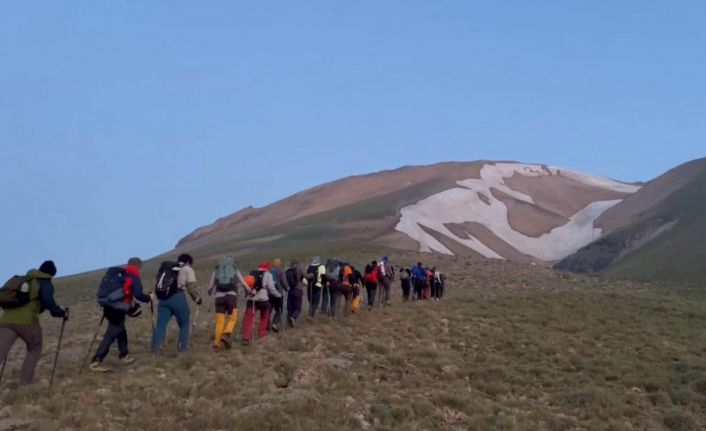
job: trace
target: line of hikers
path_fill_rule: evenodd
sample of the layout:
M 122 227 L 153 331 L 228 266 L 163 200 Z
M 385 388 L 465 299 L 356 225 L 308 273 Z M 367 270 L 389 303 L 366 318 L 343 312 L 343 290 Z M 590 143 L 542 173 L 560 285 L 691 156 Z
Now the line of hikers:
M 231 256 L 220 259 L 210 277 L 207 288 L 208 295 L 214 297 L 215 315 L 214 350 L 232 348 L 232 338 L 238 322 L 238 293 L 241 289 L 245 295 L 246 307 L 242 327 L 242 344 L 247 345 L 255 341 L 255 316 L 259 314 L 257 338 L 264 338 L 269 331 L 278 332 L 286 327 L 294 328 L 301 314 L 305 294 L 309 304 L 308 320 L 314 319 L 318 311 L 335 318 L 343 300 L 346 313 L 358 313 L 362 303 L 361 287 L 366 288 L 368 309 L 389 306 L 392 286 L 396 279 L 395 270 L 387 257 L 366 265 L 362 274 L 352 265 L 333 258 L 324 263 L 316 256 L 306 270 L 294 259 L 286 270 L 280 258 L 264 263 L 244 277 Z M 193 326 L 203 301 L 190 255 L 182 254 L 174 261 L 163 261 L 159 268 L 153 293 L 145 293 L 141 277 L 143 262 L 138 258 L 130 258 L 126 266 L 109 268 L 100 282 L 96 299 L 104 312 L 80 370 L 84 369 L 104 321 L 108 322 L 104 335 L 92 358 L 89 369 L 95 372 L 109 372 L 109 368 L 102 365 L 113 344 L 117 342 L 119 360 L 124 364 L 131 364 L 136 360 L 129 352 L 126 324 L 127 317 L 139 317 L 142 313 L 140 303 L 150 304 L 152 329 L 151 352 L 160 355 L 169 322 L 174 316 L 179 328 L 177 349 L 181 352 L 188 350 L 191 317 L 187 296 L 191 297 L 196 306 Z M 17 338 L 22 338 L 27 346 L 27 354 L 22 368 L 20 384 L 31 383 L 42 349 L 42 333 L 38 316 L 47 309 L 53 317 L 68 319 L 68 310 L 58 306 L 53 297 L 54 287 L 51 281 L 57 271 L 53 262 L 47 260 L 36 270 L 31 270 L 24 276 L 13 276 L 0 290 L 0 306 L 4 311 L 0 319 L 0 344 L 1 380 L 9 351 Z M 420 263 L 411 268 L 401 268 L 399 277 L 403 301 L 443 298 L 445 281 L 443 274 L 434 268 L 426 268 Z

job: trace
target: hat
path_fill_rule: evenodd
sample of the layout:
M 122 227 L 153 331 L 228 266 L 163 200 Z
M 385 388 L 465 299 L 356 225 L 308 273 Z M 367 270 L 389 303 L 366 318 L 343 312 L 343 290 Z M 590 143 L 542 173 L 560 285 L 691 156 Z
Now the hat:
M 321 264 L 321 258 L 318 256 L 317 256 L 312 259 L 312 265 L 317 266 Z
M 259 265 L 259 270 L 264 271 L 268 271 L 271 269 L 271 265 L 269 262 L 265 262 Z
M 382 259 L 383 262 L 388 262 L 388 256 L 384 256 Z
M 55 276 L 57 272 L 57 268 L 52 260 L 48 260 L 43 262 L 39 268 L 39 271 L 44 273 L 53 277 Z

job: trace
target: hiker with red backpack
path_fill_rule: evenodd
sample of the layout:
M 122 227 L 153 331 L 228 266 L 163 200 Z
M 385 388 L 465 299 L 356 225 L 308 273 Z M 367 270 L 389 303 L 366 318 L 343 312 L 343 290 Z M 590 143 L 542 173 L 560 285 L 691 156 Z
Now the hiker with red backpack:
M 305 285 L 308 285 L 306 277 L 297 260 L 293 259 L 291 262 L 290 267 L 285 272 L 285 277 L 290 288 L 288 293 L 287 304 L 287 321 L 290 327 L 294 328 L 296 322 L 302 310 L 302 305 Z
M 244 285 L 245 283 L 232 257 L 227 256 L 219 260 L 211 277 L 208 287 L 208 296 L 215 295 L 215 315 L 214 349 L 218 349 L 222 347 L 231 348 L 231 337 L 236 327 L 238 318 L 237 299 L 237 290 L 238 284 Z
M 128 315 L 134 316 L 139 315 L 139 305 L 135 301 L 146 303 L 151 302 L 152 298 L 143 292 L 143 287 L 140 274 L 143 264 L 140 258 L 134 257 L 129 259 L 125 269 L 118 267 L 109 268 L 100 285 L 97 297 L 99 305 L 103 307 L 103 317 L 100 321 L 107 320 L 108 324 L 104 337 L 99 345 L 89 368 L 92 372 L 105 373 L 111 370 L 101 365 L 108 353 L 112 344 L 117 341 L 120 360 L 125 366 L 135 362 L 135 357 L 129 354 L 128 345 L 128 337 L 125 322 Z
M 269 326 L 272 307 L 271 308 L 270 297 L 274 297 L 281 296 L 275 287 L 274 281 L 271 272 L 271 266 L 269 261 L 260 265 L 257 271 L 253 271 L 250 275 L 250 277 L 246 277 L 246 282 L 251 281 L 244 286 L 247 297 L 247 303 L 244 321 L 243 332 L 243 344 L 248 345 L 254 339 L 254 331 L 255 311 L 257 310 L 260 314 L 260 320 L 258 330 L 258 339 L 265 338 Z
M 367 294 L 368 306 L 369 310 L 372 310 L 375 304 L 375 298 L 377 293 L 378 281 L 378 274 L 377 263 L 378 262 L 374 261 L 370 264 L 366 265 L 364 272 L 364 282 Z
M 38 270 L 33 268 L 24 276 L 14 276 L 1 288 L 0 305 L 4 312 L 0 318 L 0 363 L 4 365 L 10 350 L 17 338 L 21 338 L 25 343 L 27 352 L 22 367 L 20 377 L 20 384 L 29 384 L 33 382 L 35 370 L 42 353 L 43 343 L 43 335 L 39 320 L 39 316 L 44 310 L 48 310 L 52 317 L 68 320 L 68 309 L 63 309 L 57 305 L 53 297 L 54 287 L 51 280 L 56 274 L 57 270 L 55 264 L 50 260 L 42 263 Z
M 284 299 L 290 289 L 289 285 L 286 278 L 285 273 L 282 269 L 282 260 L 279 258 L 275 258 L 272 262 L 272 269 L 270 270 L 275 284 L 275 288 L 280 295 L 279 297 L 270 296 L 270 301 L 273 311 L 273 318 L 270 326 L 273 331 L 278 332 L 283 322 L 284 314 Z
M 155 290 L 155 294 L 159 300 L 158 306 L 157 319 L 151 346 L 152 353 L 159 354 L 166 335 L 167 326 L 172 317 L 176 318 L 179 329 L 177 349 L 180 353 L 188 350 L 190 323 L 190 311 L 186 296 L 187 292 L 198 307 L 202 304 L 202 299 L 197 284 L 195 272 L 192 267 L 194 259 L 188 254 L 181 254 L 177 260 L 176 265 L 172 262 L 162 262 Z

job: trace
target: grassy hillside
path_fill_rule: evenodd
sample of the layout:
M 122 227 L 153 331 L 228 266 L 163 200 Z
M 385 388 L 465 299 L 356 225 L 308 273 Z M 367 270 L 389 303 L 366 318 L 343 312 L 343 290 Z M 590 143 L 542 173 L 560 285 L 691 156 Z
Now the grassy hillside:
M 23 423 L 28 429 L 185 430 L 189 429 L 288 430 L 491 430 L 644 429 L 697 430 L 706 426 L 706 362 L 703 358 L 706 335 L 701 331 L 706 313 L 704 292 L 673 288 L 661 290 L 645 285 L 563 276 L 538 267 L 408 254 L 392 256 L 397 263 L 410 263 L 422 257 L 445 269 L 452 281 L 446 300 L 439 303 L 400 303 L 396 289 L 394 306 L 331 320 L 324 317 L 245 348 L 239 346 L 228 352 L 214 353 L 210 347 L 212 314 L 204 307 L 194 335 L 191 354 L 175 355 L 175 329 L 172 325 L 165 358 L 152 358 L 147 352 L 150 327 L 147 316 L 129 321 L 132 352 L 141 359 L 132 367 L 120 367 L 113 354 L 105 363 L 117 369 L 112 375 L 78 375 L 76 371 L 98 321 L 97 310 L 88 301 L 74 306 L 74 316 L 67 328 L 55 390 L 45 391 L 59 322 L 44 320 L 46 347 L 38 373 L 41 379 L 37 386 L 17 389 L 15 385 L 23 348 L 14 348 L 0 392 L 0 429 Z M 71 302 L 75 291 L 61 290 L 60 301 Z M 351 260 L 366 260 L 361 254 Z
M 655 280 L 666 282 L 706 283 L 706 193 L 706 165 L 699 173 L 693 176 L 686 184 L 653 207 L 641 214 L 631 223 L 585 247 L 577 253 L 559 263 L 556 268 L 579 272 L 603 272 L 612 276 L 623 277 L 639 280 Z

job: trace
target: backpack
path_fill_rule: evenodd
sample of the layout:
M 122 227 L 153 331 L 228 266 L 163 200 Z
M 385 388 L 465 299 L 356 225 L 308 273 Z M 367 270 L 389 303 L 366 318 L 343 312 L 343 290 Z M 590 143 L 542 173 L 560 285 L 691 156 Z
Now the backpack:
M 127 309 L 128 305 L 123 302 L 125 297 L 123 289 L 127 278 L 127 275 L 125 269 L 120 267 L 111 267 L 106 272 L 100 283 L 97 294 L 97 302 L 100 306 L 121 309 Z
M 235 281 L 237 272 L 237 268 L 234 259 L 230 257 L 223 257 L 216 266 L 215 274 L 216 290 L 220 292 L 228 292 L 236 290 L 236 285 Z
M 155 293 L 158 299 L 163 300 L 168 299 L 178 291 L 178 280 L 179 268 L 178 263 L 171 261 L 165 261 L 161 263 L 157 276 L 157 281 L 155 287 Z
M 29 279 L 25 276 L 14 275 L 0 289 L 0 308 L 5 309 L 12 309 L 21 307 L 30 302 L 30 290 Z
M 254 290 L 257 291 L 261 290 L 264 286 L 263 285 L 263 280 L 265 272 L 265 271 L 254 270 L 249 274 L 255 278 Z
M 339 280 L 344 288 L 350 287 L 354 282 L 353 277 L 353 271 L 351 267 L 351 266 L 346 264 L 345 266 L 344 264 L 340 273 L 340 280 Z
M 285 277 L 290 288 L 294 288 L 299 284 L 300 280 L 298 280 L 298 277 L 297 272 L 298 274 L 297 268 L 294 267 L 288 268 L 285 273 Z
M 310 281 L 310 285 L 314 286 L 315 285 L 321 281 L 317 279 L 318 270 L 318 266 L 316 265 L 310 265 L 307 269 L 307 277 Z
M 326 278 L 331 281 L 338 281 L 341 268 L 340 269 L 340 264 L 337 260 L 333 259 L 329 259 L 326 264 Z

